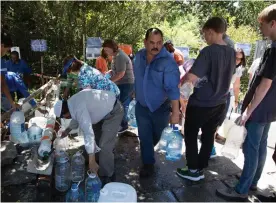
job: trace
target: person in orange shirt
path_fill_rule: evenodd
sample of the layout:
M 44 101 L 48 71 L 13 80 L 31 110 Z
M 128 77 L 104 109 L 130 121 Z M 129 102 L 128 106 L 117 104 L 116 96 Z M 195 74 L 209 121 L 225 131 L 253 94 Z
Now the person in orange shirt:
M 180 50 L 174 48 L 174 46 L 172 42 L 170 41 L 172 40 L 169 40 L 164 43 L 164 47 L 166 48 L 168 52 L 172 53 L 175 60 L 179 67 L 180 66 L 184 64 L 184 57 Z
M 96 65 L 95 65 L 98 70 L 103 74 L 105 74 L 108 70 L 107 59 L 108 61 L 108 56 L 104 50 L 104 49 L 101 50 L 101 54 L 96 60 Z

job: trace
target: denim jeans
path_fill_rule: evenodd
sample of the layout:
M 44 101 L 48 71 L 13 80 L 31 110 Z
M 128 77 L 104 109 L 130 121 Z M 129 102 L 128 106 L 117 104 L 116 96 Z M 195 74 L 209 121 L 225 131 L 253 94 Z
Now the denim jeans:
M 146 107 L 142 106 L 138 101 L 135 107 L 135 111 L 138 129 L 138 133 L 140 142 L 141 155 L 143 164 L 153 164 L 155 163 L 154 152 L 154 146 L 159 142 L 163 129 L 168 126 L 169 122 L 169 118 L 171 110 L 170 100 L 168 100 L 162 104 L 156 111 L 152 112 Z
M 267 151 L 267 142 L 268 134 L 270 126 L 270 123 L 260 123 L 251 121 L 247 121 L 245 126 L 247 130 L 247 135 L 245 141 L 243 145 L 244 161 L 244 165 L 243 169 L 242 174 L 238 183 L 236 186 L 236 191 L 241 194 L 248 194 L 249 188 L 250 190 L 251 185 L 256 186 L 261 176 L 266 159 Z
M 120 97 L 119 99 L 123 106 L 124 110 L 124 115 L 123 119 L 121 123 L 121 127 L 123 127 L 123 128 L 128 126 L 127 115 L 129 103 L 131 102 L 131 95 L 134 89 L 134 84 L 120 84 L 122 85 L 118 85 L 118 87 L 120 91 Z

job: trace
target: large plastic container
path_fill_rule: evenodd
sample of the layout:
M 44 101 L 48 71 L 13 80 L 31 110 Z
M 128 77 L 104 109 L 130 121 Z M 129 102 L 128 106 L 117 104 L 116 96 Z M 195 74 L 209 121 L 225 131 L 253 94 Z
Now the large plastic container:
M 230 159 L 234 159 L 238 157 L 240 149 L 244 141 L 247 134 L 247 131 L 244 126 L 239 126 L 235 124 L 235 125 L 230 128 L 227 135 L 226 141 L 221 151 L 221 154 L 226 157 Z
M 128 109 L 127 117 L 129 125 L 133 127 L 137 127 L 137 125 L 135 111 L 136 100 L 134 98 L 130 103 Z
M 29 142 L 32 143 L 40 143 L 42 136 L 42 130 L 43 132 L 42 128 L 41 128 L 34 123 L 33 123 L 31 127 L 30 126 L 28 130 L 28 134 Z
M 81 150 L 77 152 L 72 156 L 71 163 L 72 181 L 73 182 L 79 182 L 84 180 L 85 174 L 85 159 L 82 154 L 84 152 Z
M 71 187 L 71 190 L 68 191 L 66 195 L 66 202 L 84 202 L 84 194 L 82 190 L 78 187 L 78 184 L 74 183 L 73 183 Z
M 167 146 L 166 155 L 166 159 L 172 161 L 176 161 L 181 159 L 182 155 L 183 138 L 177 126 L 173 125 L 173 134 L 172 138 L 168 141 Z
M 23 112 L 21 111 L 14 111 L 11 116 L 10 119 L 10 125 L 11 141 L 15 143 L 20 143 L 22 142 L 21 135 L 25 130 L 25 117 Z
M 59 158 L 61 159 L 56 160 L 55 173 L 55 187 L 58 191 L 63 192 L 67 191 L 70 187 L 71 183 L 71 179 L 70 166 L 69 158 L 65 156 L 61 157 Z
M 228 112 L 226 117 L 224 121 L 220 127 L 219 126 L 218 133 L 219 135 L 225 138 L 227 138 L 228 132 L 230 129 L 232 127 L 236 125 L 235 122 L 235 120 L 241 115 L 236 113 L 230 112 Z
M 97 202 L 99 198 L 100 194 L 100 192 L 102 185 L 101 181 L 97 175 L 89 171 L 87 172 L 88 176 L 86 179 L 85 184 L 85 201 L 88 202 Z
M 61 128 L 58 132 L 57 135 L 56 139 L 55 139 L 53 144 L 55 149 L 57 150 L 55 151 L 66 151 L 69 147 L 68 141 L 68 137 L 61 138 L 62 132 L 65 129 Z
M 165 128 L 162 132 L 160 140 L 158 144 L 158 151 L 162 152 L 166 152 L 168 143 L 172 138 L 174 134 L 173 132 L 173 128 L 172 128 L 168 126 L 168 127 Z
M 105 185 L 103 189 L 101 190 L 100 195 L 98 202 L 130 202 L 134 203 L 137 202 L 137 194 L 135 189 L 130 185 L 123 183 L 116 182 L 112 182 Z

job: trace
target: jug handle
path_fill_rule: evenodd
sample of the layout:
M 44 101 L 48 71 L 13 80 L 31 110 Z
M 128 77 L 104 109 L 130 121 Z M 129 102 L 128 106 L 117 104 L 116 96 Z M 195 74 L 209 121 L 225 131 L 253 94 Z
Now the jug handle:
M 233 108 L 232 106 L 231 111 L 229 115 L 228 120 L 230 120 L 232 112 L 233 112 Z
M 121 195 L 126 196 L 126 192 L 118 191 L 112 191 L 111 194 L 113 196 L 117 194 Z

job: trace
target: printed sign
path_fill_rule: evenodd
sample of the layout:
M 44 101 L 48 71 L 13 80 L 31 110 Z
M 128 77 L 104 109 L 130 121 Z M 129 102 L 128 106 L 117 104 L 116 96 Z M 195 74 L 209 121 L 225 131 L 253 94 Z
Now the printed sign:
M 99 37 L 90 37 L 87 39 L 86 50 L 86 58 L 89 59 L 94 59 L 101 55 L 100 54 L 102 46 L 102 39 Z
M 20 48 L 18 47 L 11 47 L 11 52 L 15 51 L 18 52 L 19 56 L 19 59 L 21 59 Z
M 180 50 L 182 53 L 184 57 L 184 59 L 188 59 L 189 57 L 189 47 L 176 47 L 176 49 Z
M 249 43 L 236 43 L 235 46 L 236 50 L 238 48 L 243 50 L 245 54 L 245 56 L 250 56 L 251 50 L 251 44 Z
M 43 52 L 47 51 L 47 41 L 42 39 L 43 40 L 31 40 L 31 47 L 32 51 L 39 52 Z

